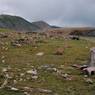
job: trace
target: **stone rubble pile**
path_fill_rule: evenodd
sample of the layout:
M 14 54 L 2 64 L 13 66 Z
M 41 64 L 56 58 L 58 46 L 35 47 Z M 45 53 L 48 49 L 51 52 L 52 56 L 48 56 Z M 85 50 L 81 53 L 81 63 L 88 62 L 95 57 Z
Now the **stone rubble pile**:
M 27 87 L 18 87 L 18 88 L 10 86 L 7 86 L 6 89 L 13 91 L 19 91 L 24 93 L 24 95 L 30 95 L 34 93 L 39 93 L 48 94 L 52 95 L 50 94 L 54 95 L 52 90 L 40 88 Z
M 8 38 L 8 34 L 4 33 L 1 32 L 0 34 L 0 38 Z
M 66 80 L 72 80 L 73 79 L 72 76 L 66 73 L 63 68 L 63 65 L 59 66 L 62 68 L 57 68 L 53 65 L 55 64 L 49 65 L 50 64 L 46 64 L 44 65 L 43 65 L 40 67 L 38 69 L 46 71 L 52 73 L 57 76 L 60 77 L 61 77 Z
M 20 47 L 23 45 L 28 45 L 32 44 L 33 40 L 32 39 L 24 38 L 22 39 L 16 39 L 10 43 L 12 44 L 10 45 Z

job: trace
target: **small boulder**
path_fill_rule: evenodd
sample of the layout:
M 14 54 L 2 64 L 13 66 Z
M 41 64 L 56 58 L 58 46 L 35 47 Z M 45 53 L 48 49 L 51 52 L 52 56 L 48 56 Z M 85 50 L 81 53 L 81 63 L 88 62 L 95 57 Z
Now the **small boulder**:
M 43 56 L 44 54 L 44 52 L 40 52 L 35 55 L 39 56 Z
M 19 89 L 14 87 L 11 87 L 11 90 L 14 91 L 19 91 Z
M 64 49 L 62 48 L 58 48 L 55 52 L 54 54 L 57 55 L 63 55 L 64 51 Z
M 86 67 L 88 68 L 84 68 L 83 71 L 84 72 L 89 75 L 91 75 L 95 73 L 95 67 Z
M 93 84 L 93 80 L 91 78 L 87 78 L 86 77 L 85 82 L 89 84 Z
M 38 91 L 41 93 L 45 93 L 49 94 L 52 93 L 52 90 L 50 90 L 38 88 Z
M 33 70 L 29 70 L 28 69 L 27 74 L 29 74 L 37 75 L 37 70 L 35 69 L 31 69 Z

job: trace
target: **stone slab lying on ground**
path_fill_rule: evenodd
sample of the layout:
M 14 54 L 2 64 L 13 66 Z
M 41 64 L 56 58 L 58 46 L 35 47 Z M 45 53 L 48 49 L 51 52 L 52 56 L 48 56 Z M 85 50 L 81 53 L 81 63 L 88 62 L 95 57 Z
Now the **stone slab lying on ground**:
M 44 54 L 44 52 L 40 52 L 35 55 L 39 56 L 43 56 Z
M 91 75 L 95 73 L 95 67 L 87 67 L 89 68 L 84 68 L 83 71 L 84 71 L 89 75 Z

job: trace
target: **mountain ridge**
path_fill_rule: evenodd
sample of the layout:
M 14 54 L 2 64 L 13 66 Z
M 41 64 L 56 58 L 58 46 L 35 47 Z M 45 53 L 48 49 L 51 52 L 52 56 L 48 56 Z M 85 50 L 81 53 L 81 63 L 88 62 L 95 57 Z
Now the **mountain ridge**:
M 44 21 L 35 21 L 37 22 L 33 22 L 31 23 L 37 26 L 41 29 L 43 30 L 44 29 L 50 29 L 51 27 L 49 24 Z
M 25 19 L 19 16 L 3 15 L 0 15 L 0 28 L 13 29 L 14 30 L 27 31 L 36 31 L 46 29 L 51 28 L 50 25 L 43 21 L 33 22 L 33 23 L 28 21 Z

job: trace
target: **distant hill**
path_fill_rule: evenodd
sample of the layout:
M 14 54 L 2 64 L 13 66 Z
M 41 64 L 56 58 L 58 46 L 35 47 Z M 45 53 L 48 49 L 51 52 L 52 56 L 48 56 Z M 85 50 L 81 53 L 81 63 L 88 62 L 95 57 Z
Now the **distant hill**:
M 48 29 L 52 28 L 49 24 L 43 21 L 38 21 L 36 22 L 32 22 L 32 24 L 37 26 L 38 27 L 42 30 L 44 29 Z
M 56 26 L 50 26 L 53 28 L 60 28 L 62 27 Z
M 43 21 L 39 21 L 33 22 L 32 23 L 23 18 L 18 16 L 4 15 L 0 15 L 0 28 L 9 29 L 11 29 L 21 31 L 39 31 L 47 29 L 55 28 L 59 28 L 58 27 L 49 25 L 49 24 Z
M 43 21 L 39 21 L 33 22 L 32 23 L 28 21 L 23 18 L 18 16 L 4 15 L 0 15 L 0 29 L 3 30 L 1 29 L 6 29 L 20 31 L 32 32 L 33 31 L 40 31 L 40 32 L 45 30 L 45 31 L 50 33 L 55 32 L 59 33 L 60 32 L 61 34 L 61 31 L 63 35 L 64 34 L 69 35 L 67 34 L 74 35 L 89 36 L 95 36 L 95 28 L 91 27 L 83 27 L 69 28 L 64 28 L 56 26 L 49 25 L 49 24 Z
M 18 16 L 2 15 L 0 15 L 0 28 L 4 28 L 7 29 L 5 28 L 10 29 L 16 30 L 27 31 L 35 31 L 41 29 L 39 27 L 29 22 L 23 18 L 22 18 Z

